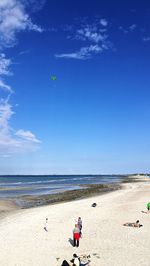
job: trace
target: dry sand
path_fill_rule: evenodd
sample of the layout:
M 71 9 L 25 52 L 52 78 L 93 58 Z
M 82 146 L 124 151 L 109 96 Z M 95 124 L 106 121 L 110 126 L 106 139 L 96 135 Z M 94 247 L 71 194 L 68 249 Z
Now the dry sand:
M 150 179 L 138 176 L 142 182 L 129 183 L 123 184 L 124 189 L 91 198 L 65 203 L 23 210 L 16 211 L 8 215 L 0 221 L 0 266 L 61 266 L 62 260 L 65 259 L 70 260 L 73 253 L 91 255 L 91 261 L 90 266 L 150 266 L 150 214 L 141 213 L 142 209 L 146 211 L 146 204 L 150 199 Z M 76 219 L 81 215 L 83 222 L 83 237 L 80 241 L 80 248 L 75 248 L 70 244 L 69 239 L 72 238 L 72 232 Z M 134 228 L 121 226 L 124 222 L 135 222 L 138 218 L 144 226 L 140 228 Z M 49 225 L 48 232 L 43 230 L 46 216 L 49 220 Z M 93 202 L 97 202 L 97 207 L 92 209 L 91 205 Z M 56 258 L 60 258 L 57 262 Z

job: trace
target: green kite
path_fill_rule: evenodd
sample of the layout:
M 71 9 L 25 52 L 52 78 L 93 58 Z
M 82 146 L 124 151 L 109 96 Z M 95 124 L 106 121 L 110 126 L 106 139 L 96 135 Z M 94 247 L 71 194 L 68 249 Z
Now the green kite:
M 55 81 L 57 77 L 54 75 L 52 75 L 51 78 L 51 80 Z

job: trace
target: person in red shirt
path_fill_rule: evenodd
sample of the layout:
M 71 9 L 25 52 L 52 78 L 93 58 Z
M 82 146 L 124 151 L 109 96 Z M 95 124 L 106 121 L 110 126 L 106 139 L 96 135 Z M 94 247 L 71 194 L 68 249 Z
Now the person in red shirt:
M 74 244 L 74 248 L 75 246 L 79 247 L 80 231 L 78 225 L 79 224 L 75 224 L 75 228 L 73 230 L 73 236 Z

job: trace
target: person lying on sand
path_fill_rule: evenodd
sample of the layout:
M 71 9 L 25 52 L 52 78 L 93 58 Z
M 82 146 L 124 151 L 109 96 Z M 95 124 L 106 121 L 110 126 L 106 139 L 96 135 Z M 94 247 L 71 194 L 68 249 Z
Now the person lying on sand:
M 76 255 L 78 254 L 73 254 L 73 259 L 69 261 L 71 262 L 67 262 L 65 259 L 63 262 L 61 266 L 80 266 L 80 258 Z
M 61 265 L 62 266 L 70 266 L 70 264 L 65 260 L 64 260 Z
M 78 254 L 73 254 L 73 258 L 70 262 L 72 263 L 72 266 L 80 266 L 80 258 L 76 255 Z
M 140 227 L 144 225 L 139 224 L 139 220 L 138 220 L 134 223 L 128 223 L 128 222 L 122 225 L 124 226 L 135 227 L 139 228 Z

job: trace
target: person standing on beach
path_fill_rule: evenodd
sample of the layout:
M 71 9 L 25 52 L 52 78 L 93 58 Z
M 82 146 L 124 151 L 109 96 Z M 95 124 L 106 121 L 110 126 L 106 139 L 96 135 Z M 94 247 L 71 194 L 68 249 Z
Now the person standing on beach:
M 149 213 L 150 211 L 150 202 L 147 203 L 147 209 Z
M 79 247 L 80 231 L 78 225 L 79 224 L 75 224 L 75 228 L 73 230 L 73 236 L 74 244 L 74 248 L 75 246 Z
M 45 231 L 49 232 L 48 231 L 48 218 L 46 218 L 45 225 L 44 227 Z
M 80 216 L 78 219 L 78 227 L 80 231 L 80 238 L 82 235 L 82 220 Z

